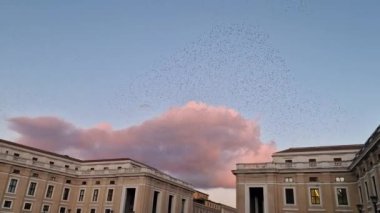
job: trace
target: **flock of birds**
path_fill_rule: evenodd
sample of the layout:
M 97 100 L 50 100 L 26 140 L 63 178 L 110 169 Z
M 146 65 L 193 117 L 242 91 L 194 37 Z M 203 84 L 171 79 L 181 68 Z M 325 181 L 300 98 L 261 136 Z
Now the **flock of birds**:
M 191 100 L 199 101 L 214 105 L 221 105 L 234 108 L 253 119 L 258 119 L 268 129 L 277 136 L 291 133 L 296 128 L 301 129 L 308 134 L 315 134 L 316 128 L 327 128 L 335 131 L 340 118 L 343 114 L 338 106 L 332 101 L 324 101 L 329 98 L 319 96 L 311 91 L 301 91 L 280 52 L 271 46 L 269 35 L 262 31 L 259 27 L 242 24 L 215 26 L 207 33 L 177 52 L 176 54 L 164 60 L 161 64 L 140 76 L 124 88 L 120 88 L 110 100 L 110 106 L 122 114 L 132 113 L 138 111 L 148 111 L 158 108 L 163 109 L 175 105 L 181 105 Z M 134 107 L 127 104 L 130 100 L 135 102 Z

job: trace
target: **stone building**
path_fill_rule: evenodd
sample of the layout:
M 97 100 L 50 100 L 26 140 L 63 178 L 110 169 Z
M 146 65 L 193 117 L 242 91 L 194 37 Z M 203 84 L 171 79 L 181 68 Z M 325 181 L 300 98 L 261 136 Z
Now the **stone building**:
M 198 191 L 196 191 L 193 195 L 193 212 L 196 213 L 236 213 L 236 209 L 226 205 L 209 200 L 209 195 Z
M 233 172 L 236 177 L 237 213 L 261 213 L 322 212 L 326 213 L 341 212 L 377 212 L 380 203 L 378 198 L 380 178 L 380 125 L 364 144 L 291 148 L 272 154 L 273 162 L 259 163 L 237 164 L 237 168 Z
M 193 213 L 193 195 L 195 191 L 191 185 L 168 175 L 142 163 L 127 158 L 119 159 L 82 160 L 34 148 L 3 140 L 0 141 L 0 212 L 38 212 L 71 213 L 133 213 Z

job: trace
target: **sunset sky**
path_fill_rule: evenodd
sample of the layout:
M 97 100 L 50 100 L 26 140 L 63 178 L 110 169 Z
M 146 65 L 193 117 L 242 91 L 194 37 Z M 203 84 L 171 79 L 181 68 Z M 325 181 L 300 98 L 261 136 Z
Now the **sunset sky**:
M 95 0 L 73 1 L 5 1 L 0 1 L 0 138 L 84 159 L 119 157 L 129 157 L 148 164 L 193 184 L 197 188 L 209 193 L 214 200 L 235 206 L 234 177 L 231 172 L 237 162 L 269 162 L 271 153 L 288 147 L 359 143 L 363 143 L 380 123 L 380 1 L 275 0 L 263 1 L 247 0 L 171 1 L 167 0 L 147 1 L 101 1 Z

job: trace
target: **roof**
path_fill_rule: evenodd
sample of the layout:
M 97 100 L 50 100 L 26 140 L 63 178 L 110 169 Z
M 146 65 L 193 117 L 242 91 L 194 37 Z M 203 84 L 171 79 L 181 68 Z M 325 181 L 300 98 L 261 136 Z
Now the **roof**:
M 340 145 L 324 146 L 306 147 L 294 147 L 283 150 L 275 153 L 285 153 L 302 152 L 307 152 L 324 151 L 343 150 L 358 150 L 362 148 L 363 146 L 363 144 L 351 144 L 347 145 Z
M 129 158 L 115 158 L 97 159 L 83 160 L 76 158 L 71 157 L 67 155 L 63 155 L 37 148 L 21 144 L 9 141 L 2 139 L 0 139 L 0 143 L 9 144 L 7 145 L 15 146 L 21 148 L 35 151 L 58 157 L 65 159 L 83 163 L 97 162 L 116 161 L 123 161 L 130 160 L 139 163 L 143 165 L 151 168 L 151 167 L 145 164 Z

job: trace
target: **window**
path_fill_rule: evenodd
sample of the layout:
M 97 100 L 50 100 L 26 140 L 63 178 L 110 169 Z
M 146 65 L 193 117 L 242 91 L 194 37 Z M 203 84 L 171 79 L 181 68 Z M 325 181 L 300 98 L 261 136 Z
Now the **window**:
M 85 189 L 81 189 L 79 195 L 78 200 L 79 202 L 83 202 L 84 199 Z
M 293 178 L 291 177 L 285 177 L 285 179 L 284 179 L 286 183 L 290 183 L 294 182 Z
M 14 169 L 13 172 L 15 174 L 20 174 L 20 170 L 16 169 Z
M 38 173 L 34 173 L 33 172 L 32 177 L 38 178 L 39 176 L 39 174 Z
M 76 213 L 81 213 L 83 211 L 79 208 L 77 208 L 76 211 Z
M 98 198 L 99 189 L 94 189 L 93 194 L 92 200 L 93 202 L 97 202 Z
M 66 208 L 64 207 L 60 207 L 59 213 L 65 213 L 66 212 Z
M 90 213 L 96 213 L 96 209 L 92 208 L 90 211 Z
M 25 202 L 23 208 L 23 210 L 28 210 L 28 211 L 32 210 L 32 203 L 28 202 Z
M 285 188 L 285 204 L 292 205 L 296 204 L 295 203 L 294 193 L 294 189 L 292 188 Z
M 93 169 L 95 168 L 90 168 L 91 171 L 95 170 Z
M 338 205 L 348 205 L 347 190 L 346 188 L 336 188 L 336 192 Z
M 8 209 L 12 208 L 12 201 L 10 200 L 4 200 L 3 204 L 3 208 L 7 208 Z
M 119 170 L 123 168 L 120 166 L 117 167 L 118 171 Z
M 108 189 L 107 198 L 107 202 L 111 202 L 113 199 L 113 195 L 114 189 Z
M 64 188 L 64 190 L 62 200 L 68 200 L 69 196 L 70 190 L 69 188 Z
M 363 199 L 362 190 L 360 186 L 358 188 L 360 197 L 360 201 L 362 201 L 359 203 L 363 203 Z
M 95 184 L 98 185 L 100 184 L 100 181 L 96 181 Z
M 318 177 L 309 177 L 309 182 L 318 182 Z
M 286 167 L 292 167 L 292 160 L 285 160 L 285 163 Z
M 310 200 L 312 205 L 320 205 L 320 193 L 319 188 L 310 188 Z
M 14 153 L 14 157 L 20 157 L 20 154 L 18 153 Z
M 340 158 L 334 158 L 334 162 L 335 166 L 341 166 L 342 164 L 342 159 Z
M 367 196 L 367 200 L 371 199 L 370 198 L 368 187 L 368 185 L 366 181 L 365 184 L 366 192 Z
M 66 180 L 66 184 L 71 184 L 71 180 Z
M 38 158 L 37 157 L 33 157 L 32 160 L 33 161 L 38 161 Z
M 52 161 L 49 162 L 50 165 L 54 165 L 54 162 Z M 63 206 L 62 208 L 64 208 Z
M 172 213 L 173 199 L 173 195 L 169 195 L 168 208 L 168 213 Z
M 42 212 L 45 213 L 49 212 L 50 206 L 48 205 L 43 205 Z
M 109 167 L 105 167 L 102 169 L 107 170 L 109 169 Z
M 153 201 L 152 213 L 156 213 L 157 211 L 157 206 L 158 200 L 159 192 L 155 191 L 154 190 Z
M 9 183 L 8 188 L 8 193 L 15 193 L 16 191 L 16 189 L 18 181 L 17 179 L 12 178 Z
M 376 181 L 374 176 L 370 177 L 372 178 L 373 188 L 374 186 L 375 195 L 378 196 L 377 190 Z
M 311 167 L 315 167 L 317 165 L 316 160 L 317 159 L 309 159 L 309 166 Z
M 181 213 L 185 213 L 186 200 L 184 199 L 182 199 L 181 206 Z
M 52 185 L 48 185 L 46 193 L 46 196 L 44 197 L 48 198 L 52 198 L 53 194 L 54 186 Z
M 112 209 L 105 209 L 105 213 L 111 213 L 112 211 Z
M 84 181 L 83 180 L 82 185 L 86 185 L 87 183 L 88 182 Z
M 67 170 L 70 166 L 69 165 L 65 165 L 65 167 Z
M 336 177 L 335 181 L 336 179 L 336 182 L 344 182 L 345 178 L 344 180 L 344 177 Z
M 29 196 L 34 196 L 35 194 L 37 183 L 35 182 L 30 182 L 27 194 Z
M 110 182 L 111 185 L 114 185 L 115 183 L 114 179 L 113 181 L 112 179 Z

